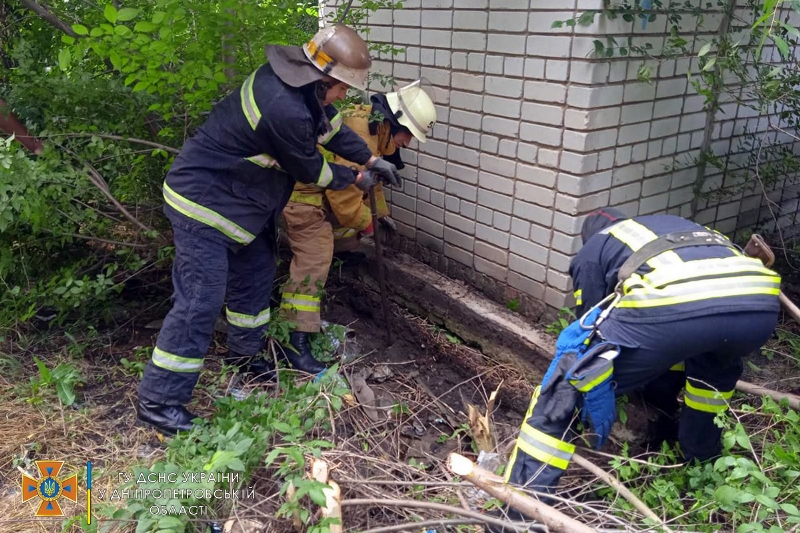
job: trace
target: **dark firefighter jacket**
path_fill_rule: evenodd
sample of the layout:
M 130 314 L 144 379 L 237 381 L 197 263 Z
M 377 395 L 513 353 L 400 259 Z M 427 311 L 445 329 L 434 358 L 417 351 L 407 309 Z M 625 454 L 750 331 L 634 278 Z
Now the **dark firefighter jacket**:
M 775 272 L 764 267 L 759 260 L 747 257 L 735 247 L 717 246 L 691 246 L 659 254 L 640 267 L 623 285 L 623 296 L 610 316 L 622 322 L 657 322 L 667 318 L 690 318 L 707 314 L 742 311 L 777 311 L 779 304 L 780 277 Z M 617 274 L 626 259 L 636 250 L 659 236 L 675 232 L 707 229 L 683 218 L 669 215 L 650 215 L 631 218 L 615 223 L 589 238 L 571 262 L 570 269 L 578 305 L 577 312 L 579 317 L 613 291 L 617 284 Z
M 353 183 L 356 173 L 347 167 L 327 162 L 317 148 L 318 143 L 354 162 L 365 164 L 372 155 L 366 143 L 345 126 L 333 105 L 322 108 L 315 94 L 315 84 L 294 88 L 282 82 L 269 64 L 265 64 L 248 77 L 240 89 L 227 96 L 214 107 L 208 119 L 185 144 L 168 173 L 164 184 L 165 212 L 173 224 L 212 239 L 246 245 L 276 219 L 289 199 L 295 180 L 337 190 L 342 189 Z

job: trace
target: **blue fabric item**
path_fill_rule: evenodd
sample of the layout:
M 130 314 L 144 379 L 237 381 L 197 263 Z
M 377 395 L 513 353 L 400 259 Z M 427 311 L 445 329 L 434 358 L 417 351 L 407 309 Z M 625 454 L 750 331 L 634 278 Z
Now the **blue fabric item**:
M 595 444 L 595 449 L 600 449 L 607 440 L 616 417 L 616 407 L 614 390 L 612 384 L 612 380 L 609 378 L 583 395 L 584 399 L 582 411 L 582 420 L 584 423 L 588 420 L 591 424 L 597 436 Z
M 545 391 L 549 382 L 555 373 L 560 361 L 566 353 L 576 353 L 579 357 L 588 348 L 585 343 L 586 339 L 591 335 L 592 330 L 583 329 L 580 324 L 580 320 L 575 320 L 564 329 L 559 336 L 556 345 L 556 353 L 542 381 L 542 391 Z M 601 311 L 599 308 L 595 308 L 586 318 L 586 322 L 590 324 L 595 322 Z
M 641 6 L 643 10 L 650 10 L 652 7 L 652 0 L 642 0 L 641 2 Z M 642 18 L 642 30 L 646 29 L 647 23 L 647 18 L 645 17 L 646 18 Z

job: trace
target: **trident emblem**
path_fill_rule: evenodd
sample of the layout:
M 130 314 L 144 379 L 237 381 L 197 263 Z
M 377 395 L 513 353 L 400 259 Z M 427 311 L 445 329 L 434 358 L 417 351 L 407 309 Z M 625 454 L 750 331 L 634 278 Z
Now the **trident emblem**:
M 61 481 L 57 476 L 63 467 L 64 461 L 36 461 L 40 476 L 38 480 L 23 474 L 22 481 L 22 498 L 24 503 L 37 495 L 42 500 L 36 512 L 36 516 L 64 516 L 58 500 L 62 496 L 76 503 L 77 500 L 77 473 Z

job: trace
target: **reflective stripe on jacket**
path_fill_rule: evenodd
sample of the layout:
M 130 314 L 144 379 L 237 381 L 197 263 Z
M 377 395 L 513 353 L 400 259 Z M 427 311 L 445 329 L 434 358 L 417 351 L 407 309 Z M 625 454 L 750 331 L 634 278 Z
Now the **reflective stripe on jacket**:
M 185 143 L 167 175 L 164 186 L 165 211 L 172 222 L 190 231 L 214 238 L 245 245 L 274 221 L 289 199 L 295 181 L 341 190 L 354 182 L 355 173 L 349 168 L 326 161 L 317 149 L 317 142 L 324 142 L 328 149 L 364 163 L 371 157 L 370 150 L 363 141 L 336 117 L 337 113 L 333 106 L 322 107 L 317 100 L 314 83 L 297 89 L 283 83 L 268 64 L 254 71 L 238 89 L 220 101 L 194 136 Z
M 650 259 L 622 284 L 623 295 L 612 315 L 617 320 L 646 322 L 659 320 L 666 316 L 679 316 L 684 318 L 713 313 L 738 311 L 777 310 L 780 278 L 777 273 L 764 267 L 759 260 L 747 257 L 737 249 L 724 246 L 695 246 L 665 252 Z M 590 238 L 573 259 L 570 270 L 576 292 L 580 295 L 579 316 L 613 291 L 619 269 L 631 254 L 659 236 L 675 232 L 707 229 L 685 219 L 669 215 L 649 215 L 620 221 Z

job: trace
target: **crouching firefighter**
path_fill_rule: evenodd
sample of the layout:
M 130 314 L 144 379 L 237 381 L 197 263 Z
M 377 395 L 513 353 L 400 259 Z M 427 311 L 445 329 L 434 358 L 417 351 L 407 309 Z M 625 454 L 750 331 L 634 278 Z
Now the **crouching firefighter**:
M 194 416 L 186 408 L 201 371 L 216 319 L 226 303 L 228 360 L 240 368 L 268 378 L 275 377 L 271 362 L 260 356 L 270 315 L 270 296 L 276 264 L 275 235 L 276 220 L 289 199 L 295 182 L 313 183 L 322 188 L 341 189 L 355 183 L 366 190 L 380 178 L 395 186 L 401 182 L 396 168 L 390 162 L 374 157 L 365 143 L 338 119 L 332 103 L 344 97 L 349 87 L 366 88 L 371 61 L 366 43 L 350 28 L 339 24 L 322 29 L 304 46 L 272 46 L 267 49 L 268 63 L 255 70 L 238 89 L 220 101 L 194 136 L 186 142 L 167 175 L 163 187 L 166 214 L 172 225 L 175 245 L 173 306 L 165 319 L 138 390 L 138 420 L 168 433 L 191 429 Z M 366 167 L 362 172 L 327 162 L 317 149 L 318 142 Z M 287 348 L 284 354 L 299 369 L 308 365 Z
M 552 494 L 575 449 L 566 436 L 577 407 L 585 427 L 590 426 L 594 434 L 594 446 L 599 449 L 607 440 L 616 415 L 615 397 L 647 385 L 648 395 L 669 416 L 678 416 L 678 393 L 684 388 L 684 404 L 679 413 L 678 441 L 685 460 L 708 460 L 721 453 L 721 429 L 714 424 L 714 417 L 726 410 L 743 369 L 742 357 L 760 348 L 772 334 L 778 318 L 780 277 L 756 259 L 747 257 L 723 235 L 677 216 L 653 215 L 628 218 L 615 209 L 602 209 L 589 215 L 581 228 L 583 246 L 570 264 L 580 319 L 570 324 L 557 339 L 555 358 L 535 391 L 507 469 L 507 482 Z M 682 372 L 682 381 L 662 378 Z
M 283 213 L 288 240 L 293 254 L 290 266 L 290 276 L 283 288 L 281 315 L 296 326 L 290 335 L 291 343 L 303 360 L 310 363 L 304 370 L 315 373 L 325 369 L 325 365 L 312 358 L 308 335 L 320 331 L 321 298 L 334 253 L 351 252 L 359 247 L 359 237 L 373 233 L 373 219 L 364 190 L 354 185 L 341 190 L 324 189 L 312 184 L 298 183 Z M 408 146 L 412 137 L 423 143 L 436 120 L 436 110 L 432 100 L 421 87 L 419 80 L 395 92 L 371 96 L 371 105 L 359 105 L 343 111 L 343 122 L 361 137 L 374 155 L 384 157 L 400 168 L 404 167 L 398 150 Z M 380 184 L 375 189 L 378 220 L 386 225 L 389 212 Z M 356 162 L 337 154 L 333 163 L 361 169 Z

